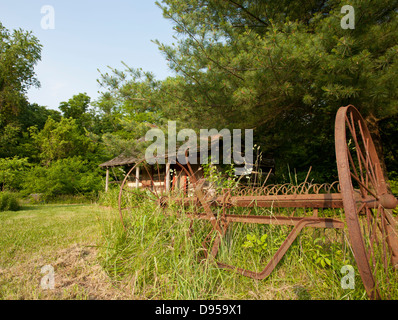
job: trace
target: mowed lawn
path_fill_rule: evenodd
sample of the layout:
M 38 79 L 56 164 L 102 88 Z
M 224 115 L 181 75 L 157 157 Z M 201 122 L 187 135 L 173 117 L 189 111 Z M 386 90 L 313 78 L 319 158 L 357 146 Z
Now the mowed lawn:
M 114 218 L 115 211 L 94 205 L 38 205 L 25 207 L 21 211 L 13 212 L 0 212 L 0 300 L 19 299 L 115 299 L 128 297 L 127 292 L 112 284 L 98 262 L 98 246 L 100 242 L 102 229 L 106 220 Z M 54 289 L 50 287 L 50 282 L 42 282 L 43 277 L 50 277 L 53 268 Z M 47 265 L 47 271 L 41 269 Z

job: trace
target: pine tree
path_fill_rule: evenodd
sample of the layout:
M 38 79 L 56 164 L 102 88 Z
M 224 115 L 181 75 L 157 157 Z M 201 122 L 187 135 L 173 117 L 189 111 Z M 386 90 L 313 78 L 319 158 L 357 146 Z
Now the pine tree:
M 335 113 L 340 106 L 354 104 L 365 117 L 382 159 L 382 150 L 378 122 L 398 113 L 397 95 L 398 91 L 398 36 L 397 1 L 366 0 L 362 1 L 244 1 L 240 0 L 216 1 L 191 0 L 187 1 L 165 0 L 160 5 L 165 17 L 173 21 L 176 34 L 176 45 L 165 45 L 157 42 L 177 77 L 164 83 L 162 89 L 175 99 L 165 104 L 166 113 L 194 126 L 217 127 L 254 128 L 260 143 L 300 168 L 315 164 L 328 169 L 334 162 L 333 134 Z M 351 5 L 355 11 L 355 29 L 345 29 L 341 28 L 341 21 L 345 14 L 340 11 L 344 5 Z

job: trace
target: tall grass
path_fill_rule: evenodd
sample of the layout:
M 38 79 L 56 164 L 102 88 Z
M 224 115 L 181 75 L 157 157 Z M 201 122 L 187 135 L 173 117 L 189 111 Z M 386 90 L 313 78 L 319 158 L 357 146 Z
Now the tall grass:
M 105 244 L 106 249 L 102 254 L 104 267 L 112 277 L 119 280 L 128 277 L 132 277 L 134 294 L 140 297 L 145 298 L 196 299 L 201 297 L 214 298 L 217 278 L 214 274 L 220 272 L 208 263 L 198 264 L 197 254 L 199 254 L 197 238 L 186 236 L 189 231 L 189 220 L 176 217 L 169 217 L 163 212 L 154 208 L 152 203 L 146 202 L 138 209 L 133 209 L 130 216 L 125 220 L 128 231 L 124 231 L 118 220 L 110 225 L 105 226 Z M 191 279 L 197 279 L 193 283 Z
M 135 296 L 140 299 L 367 299 L 365 291 L 355 263 L 345 230 L 305 228 L 297 238 L 276 268 L 267 279 L 259 281 L 248 278 L 229 270 L 219 269 L 211 259 L 204 259 L 204 249 L 202 244 L 211 229 L 210 222 L 203 220 L 191 220 L 185 216 L 184 209 L 173 206 L 166 208 L 159 208 L 150 200 L 141 199 L 140 206 L 124 211 L 125 231 L 116 215 L 112 222 L 103 224 L 103 240 L 100 260 L 104 269 L 116 281 L 128 281 Z M 230 226 L 222 242 L 216 260 L 239 267 L 261 272 L 293 227 L 288 226 L 260 225 L 236 223 Z M 345 265 L 352 265 L 355 270 L 355 289 L 342 289 L 341 282 L 344 276 L 341 269 Z M 395 283 L 392 292 L 392 298 L 398 298 L 397 287 Z M 262 212 L 260 208 L 253 214 L 276 214 L 273 212 Z M 324 215 L 332 215 L 326 209 Z

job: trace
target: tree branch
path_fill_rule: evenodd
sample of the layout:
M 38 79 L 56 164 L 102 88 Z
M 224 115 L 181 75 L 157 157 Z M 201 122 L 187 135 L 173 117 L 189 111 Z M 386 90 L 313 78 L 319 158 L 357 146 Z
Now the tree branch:
M 266 26 L 269 26 L 269 24 L 253 14 L 245 8 L 240 4 L 235 2 L 236 1 L 230 0 L 226 0 L 235 6 L 236 7 L 240 9 L 249 16 L 253 18 L 257 21 Z

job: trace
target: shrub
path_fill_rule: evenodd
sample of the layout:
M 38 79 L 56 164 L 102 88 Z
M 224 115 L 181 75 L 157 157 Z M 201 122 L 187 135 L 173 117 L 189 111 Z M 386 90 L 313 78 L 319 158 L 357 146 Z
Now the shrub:
M 23 195 L 36 194 L 42 194 L 42 200 L 48 200 L 59 196 L 68 195 L 88 195 L 91 197 L 103 188 L 103 180 L 98 168 L 95 164 L 89 162 L 78 157 L 72 157 L 55 161 L 47 168 L 39 166 L 34 167 L 26 174 L 23 185 Z
M 391 180 L 387 181 L 389 182 L 392 193 L 397 197 L 398 197 L 398 179 L 394 179 L 396 180 Z
M 13 193 L 7 192 L 1 192 L 0 195 L 0 211 L 16 211 L 21 209 L 21 207 L 19 203 L 17 195 Z
M 12 158 L 0 158 L 0 190 L 6 190 L 4 189 L 12 190 L 16 190 L 20 189 L 20 185 L 24 175 L 29 166 L 27 158 L 20 158 L 16 156 Z

